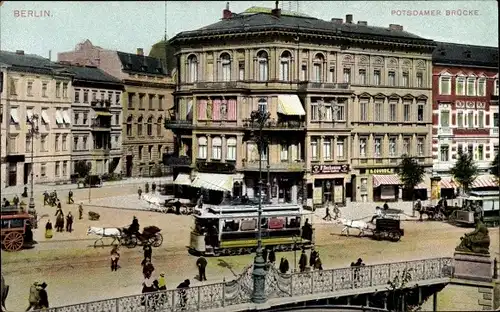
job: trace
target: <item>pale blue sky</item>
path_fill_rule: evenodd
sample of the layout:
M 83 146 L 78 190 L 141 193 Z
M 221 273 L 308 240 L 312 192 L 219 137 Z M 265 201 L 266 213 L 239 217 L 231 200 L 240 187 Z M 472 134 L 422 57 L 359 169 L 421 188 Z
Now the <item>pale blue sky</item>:
M 96 45 L 127 52 L 135 52 L 138 47 L 144 48 L 147 54 L 152 44 L 163 38 L 164 30 L 164 1 L 117 2 L 74 2 L 70 1 L 58 2 L 22 2 L 6 0 L 0 8 L 0 50 L 22 50 L 47 57 L 52 49 L 52 60 L 56 58 L 57 52 L 73 50 L 76 44 L 88 38 Z M 387 27 L 390 23 L 403 25 L 405 30 L 421 36 L 436 40 L 479 45 L 498 46 L 498 21 L 496 1 L 472 1 L 415 1 L 411 2 L 387 1 L 299 1 L 299 12 L 315 17 L 327 20 L 335 17 L 344 19 L 346 14 L 353 14 L 355 22 L 362 19 L 370 25 Z M 226 1 L 168 1 L 167 8 L 168 21 L 167 25 L 169 38 L 181 31 L 196 29 L 220 20 Z M 234 12 L 241 12 L 252 6 L 274 7 L 275 1 L 238 1 L 230 3 L 230 9 Z M 393 10 L 440 10 L 441 16 L 407 16 L 394 14 Z M 50 17 L 15 17 L 15 10 L 50 10 Z M 446 16 L 446 10 L 476 10 L 477 16 Z M 284 1 L 285 10 L 290 2 Z M 295 1 L 290 1 L 295 10 Z

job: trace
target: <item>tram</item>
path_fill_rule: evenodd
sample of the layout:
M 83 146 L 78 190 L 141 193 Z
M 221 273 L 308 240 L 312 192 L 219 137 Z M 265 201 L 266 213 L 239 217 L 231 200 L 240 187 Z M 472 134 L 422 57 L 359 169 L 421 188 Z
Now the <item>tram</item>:
M 254 252 L 257 248 L 258 232 L 258 205 L 253 203 L 246 204 L 204 205 L 202 209 L 196 207 L 194 215 L 194 228 L 191 232 L 190 243 L 190 249 L 192 253 L 208 256 L 223 256 L 247 254 Z M 303 209 L 303 205 L 291 204 L 262 204 L 261 231 L 263 248 L 273 248 L 277 251 L 287 251 L 296 248 L 310 248 L 313 244 L 314 231 L 307 217 L 313 212 Z
M 474 226 L 474 213 L 478 207 L 484 222 L 486 226 L 496 226 L 500 224 L 500 200 L 499 196 L 500 194 L 498 190 L 493 191 L 470 191 L 467 195 L 458 197 L 456 201 L 462 208 L 453 211 L 449 217 L 449 221 L 458 225 L 470 226 Z

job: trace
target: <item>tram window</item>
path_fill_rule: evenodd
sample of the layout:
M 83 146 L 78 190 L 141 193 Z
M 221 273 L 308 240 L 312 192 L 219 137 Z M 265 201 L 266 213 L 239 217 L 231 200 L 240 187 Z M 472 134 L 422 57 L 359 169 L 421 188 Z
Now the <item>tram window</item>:
M 24 220 L 22 219 L 14 219 L 10 220 L 10 227 L 13 228 L 23 228 L 24 226 Z
M 234 220 L 228 220 L 224 222 L 224 226 L 223 231 L 225 232 L 229 232 L 238 231 L 239 227 L 239 222 L 238 222 Z
M 241 221 L 241 231 L 252 231 L 256 229 L 257 227 L 256 220 L 254 219 L 250 220 L 245 220 Z
M 4 229 L 9 228 L 10 220 L 2 220 L 1 227 L 2 225 L 2 229 Z
M 279 218 L 271 218 L 269 221 L 269 229 L 283 229 L 284 227 L 284 220 Z

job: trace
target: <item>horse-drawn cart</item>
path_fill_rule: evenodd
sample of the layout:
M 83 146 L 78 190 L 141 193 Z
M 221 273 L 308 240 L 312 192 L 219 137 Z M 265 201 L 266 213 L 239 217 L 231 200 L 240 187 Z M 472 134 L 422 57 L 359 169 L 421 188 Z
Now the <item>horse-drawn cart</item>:
M 29 228 L 27 229 L 28 222 L 32 222 L 33 216 L 25 212 L 19 211 L 19 208 L 11 206 L 12 207 L 2 207 L 1 216 L 1 241 L 3 246 L 6 251 L 17 251 L 23 248 L 26 233 L 32 237 L 32 233 L 27 233 L 32 230 Z
M 387 240 L 395 242 L 399 241 L 404 234 L 404 230 L 401 228 L 399 216 L 395 215 L 396 216 L 386 216 L 378 218 L 376 220 L 374 229 L 372 229 L 373 234 L 373 238 L 377 240 Z

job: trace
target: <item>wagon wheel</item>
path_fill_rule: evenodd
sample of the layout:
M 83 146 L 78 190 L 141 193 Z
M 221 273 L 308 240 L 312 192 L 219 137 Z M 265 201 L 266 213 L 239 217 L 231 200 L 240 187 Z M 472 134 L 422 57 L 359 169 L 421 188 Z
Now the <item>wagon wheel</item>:
M 400 240 L 401 239 L 401 235 L 400 233 L 396 231 L 389 232 L 389 236 L 388 234 L 389 239 L 393 242 L 396 242 Z
M 448 219 L 449 223 L 454 224 L 456 221 L 456 214 L 454 211 L 453 213 L 449 215 Z
M 161 233 L 157 233 L 153 238 L 152 246 L 155 247 L 160 247 L 162 245 L 163 241 L 163 235 L 162 237 Z
M 22 248 L 24 239 L 22 234 L 18 232 L 11 232 L 6 235 L 6 236 L 3 241 L 4 246 L 7 251 L 17 251 L 21 249 Z
M 134 236 L 129 236 L 131 237 L 127 237 L 124 239 L 122 244 L 129 248 L 135 248 L 137 246 L 138 242 L 137 238 Z

